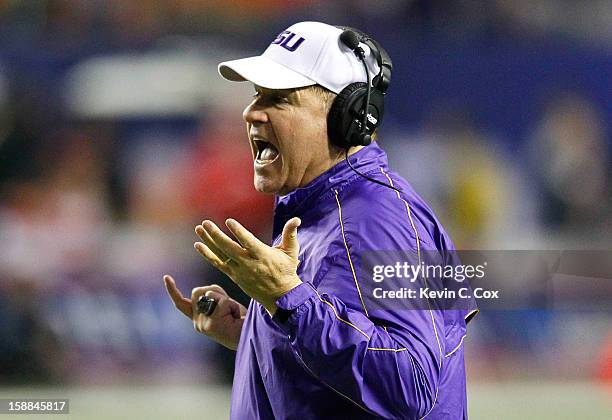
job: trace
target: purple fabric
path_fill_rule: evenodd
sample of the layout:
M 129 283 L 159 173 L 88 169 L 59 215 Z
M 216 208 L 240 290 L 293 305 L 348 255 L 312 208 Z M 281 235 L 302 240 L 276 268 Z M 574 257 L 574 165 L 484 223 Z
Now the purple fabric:
M 298 274 L 304 283 L 276 301 L 279 309 L 273 319 L 258 302 L 250 301 L 237 352 L 231 407 L 231 419 L 307 419 L 330 418 L 365 419 L 381 417 L 408 419 L 467 419 L 467 409 L 463 345 L 468 311 L 391 310 L 367 306 L 360 295 L 359 283 L 369 279 L 359 279 L 359 256 L 367 250 L 417 250 L 415 227 L 423 250 L 453 250 L 453 244 L 427 205 L 401 177 L 388 170 L 386 153 L 375 143 L 350 156 L 352 165 L 372 177 L 388 184 L 388 175 L 402 190 L 401 197 L 394 191 L 366 180 L 353 172 L 345 162 L 338 164 L 304 187 L 276 199 L 274 222 L 274 244 L 278 243 L 285 222 L 296 215 L 303 221 L 298 231 L 300 250 Z

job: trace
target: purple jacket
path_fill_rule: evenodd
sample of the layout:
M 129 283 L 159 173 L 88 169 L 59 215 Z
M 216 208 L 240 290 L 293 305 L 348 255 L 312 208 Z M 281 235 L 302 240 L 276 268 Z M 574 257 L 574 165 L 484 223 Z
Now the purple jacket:
M 353 166 L 372 177 L 401 188 L 402 194 L 359 177 L 344 161 L 321 175 L 306 186 L 276 199 L 274 219 L 274 244 L 279 243 L 282 227 L 291 217 L 298 216 L 302 221 L 298 234 L 300 248 L 298 275 L 304 283 L 276 301 L 279 308 L 273 319 L 258 302 L 251 300 L 237 351 L 231 406 L 231 419 L 367 419 L 379 417 L 405 419 L 467 419 L 466 382 L 462 342 L 466 334 L 466 320 L 476 311 L 460 310 L 447 311 L 429 310 L 392 311 L 368 306 L 363 296 L 364 283 L 373 279 L 361 278 L 358 266 L 362 252 L 374 250 L 451 250 L 453 244 L 431 210 L 403 178 L 388 170 L 386 153 L 375 143 L 350 156 Z

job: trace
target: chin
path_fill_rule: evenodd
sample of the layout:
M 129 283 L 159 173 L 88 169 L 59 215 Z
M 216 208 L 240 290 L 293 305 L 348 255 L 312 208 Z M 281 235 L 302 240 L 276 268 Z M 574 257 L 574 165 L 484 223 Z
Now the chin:
M 276 185 L 275 185 L 268 180 L 264 179 L 258 179 L 258 177 L 255 177 L 254 182 L 254 186 L 255 190 L 262 193 L 271 194 L 275 194 L 279 192 L 280 188 Z

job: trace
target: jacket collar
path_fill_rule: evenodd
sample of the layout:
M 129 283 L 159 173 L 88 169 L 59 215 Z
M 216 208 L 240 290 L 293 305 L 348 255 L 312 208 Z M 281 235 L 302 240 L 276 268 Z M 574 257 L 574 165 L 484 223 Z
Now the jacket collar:
M 297 189 L 283 196 L 275 196 L 275 214 L 282 213 L 293 216 L 299 214 L 302 207 L 306 208 L 311 207 L 306 204 L 314 205 L 316 201 L 328 191 L 360 176 L 353 171 L 345 160 L 343 160 L 320 175 L 305 186 Z M 362 173 L 366 173 L 381 168 L 388 169 L 387 155 L 378 145 L 375 141 L 372 144 L 349 156 L 349 160 L 353 166 Z

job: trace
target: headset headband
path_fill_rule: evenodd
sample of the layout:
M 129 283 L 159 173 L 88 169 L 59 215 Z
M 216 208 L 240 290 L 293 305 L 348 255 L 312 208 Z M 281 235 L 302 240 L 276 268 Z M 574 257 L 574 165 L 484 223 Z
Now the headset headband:
M 359 37 L 359 41 L 367 45 L 370 49 L 376 60 L 380 70 L 378 74 L 373 78 L 372 83 L 375 88 L 384 94 L 385 94 L 389 86 L 391 79 L 391 75 L 393 67 L 391 58 L 378 42 L 365 33 L 357 29 L 350 27 L 337 25 L 336 27 L 342 30 L 349 30 L 355 32 Z

